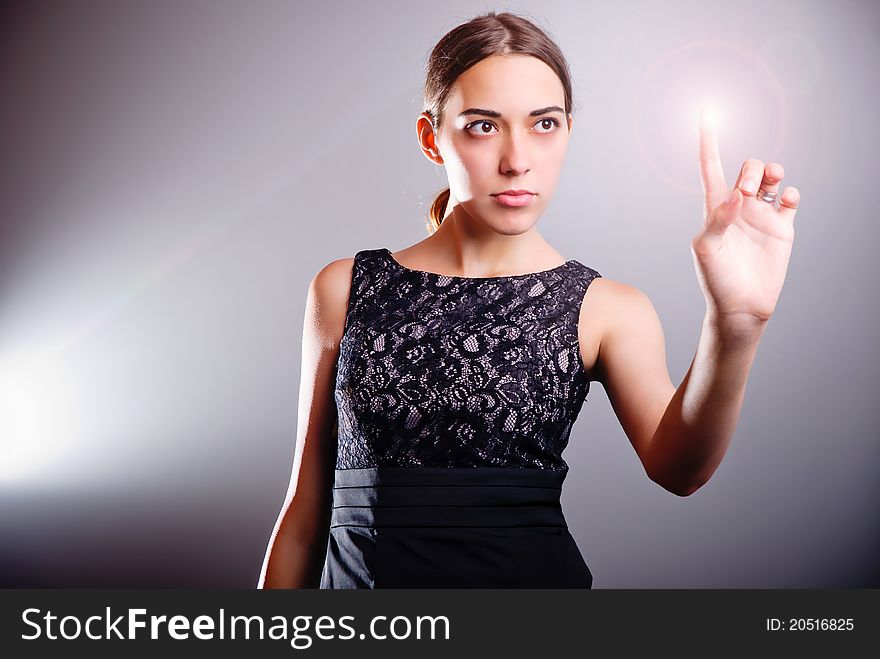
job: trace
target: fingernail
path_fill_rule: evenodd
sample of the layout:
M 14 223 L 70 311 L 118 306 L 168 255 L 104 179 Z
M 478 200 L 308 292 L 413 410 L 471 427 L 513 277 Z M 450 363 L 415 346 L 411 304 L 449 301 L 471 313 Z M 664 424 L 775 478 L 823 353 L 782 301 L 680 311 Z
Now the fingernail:
M 748 192 L 755 192 L 757 189 L 757 184 L 752 180 L 746 180 L 742 182 L 741 188 Z

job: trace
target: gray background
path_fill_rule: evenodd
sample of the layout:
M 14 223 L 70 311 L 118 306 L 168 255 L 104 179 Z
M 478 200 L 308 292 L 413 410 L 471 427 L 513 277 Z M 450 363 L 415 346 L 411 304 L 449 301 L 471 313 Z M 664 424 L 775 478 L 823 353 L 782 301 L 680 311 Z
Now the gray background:
M 446 175 L 420 154 L 415 137 L 426 56 L 445 31 L 487 9 L 521 11 L 550 32 L 569 59 L 574 79 L 575 123 L 561 182 L 538 228 L 564 254 L 648 293 L 664 324 L 670 374 L 679 385 L 697 346 L 704 306 L 688 246 L 702 219 L 695 112 L 702 98 L 721 108 L 720 147 L 729 185 L 748 156 L 784 163 L 787 183 L 801 190 L 795 245 L 785 287 L 752 369 L 743 411 L 730 451 L 712 480 L 691 498 L 676 498 L 647 479 L 599 384 L 594 384 L 564 455 L 571 468 L 562 498 L 566 516 L 599 588 L 676 587 L 814 588 L 879 586 L 876 228 L 878 7 L 870 2 L 700 2 L 531 2 L 497 5 L 474 2 L 90 2 L 4 3 L 0 21 L 0 579 L 5 586 L 253 586 L 287 485 L 294 447 L 303 311 L 308 281 L 325 263 L 371 247 L 400 249 L 425 237 L 424 218 Z

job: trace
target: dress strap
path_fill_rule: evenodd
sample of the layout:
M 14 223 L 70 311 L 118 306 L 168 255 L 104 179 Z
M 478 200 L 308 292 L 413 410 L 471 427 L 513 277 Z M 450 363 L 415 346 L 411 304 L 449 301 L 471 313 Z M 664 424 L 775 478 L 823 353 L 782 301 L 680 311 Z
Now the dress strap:
M 350 288 L 345 325 L 345 332 L 359 318 L 365 305 L 369 305 L 370 298 L 374 296 L 381 284 L 384 265 L 382 258 L 382 248 L 361 250 L 355 253 Z

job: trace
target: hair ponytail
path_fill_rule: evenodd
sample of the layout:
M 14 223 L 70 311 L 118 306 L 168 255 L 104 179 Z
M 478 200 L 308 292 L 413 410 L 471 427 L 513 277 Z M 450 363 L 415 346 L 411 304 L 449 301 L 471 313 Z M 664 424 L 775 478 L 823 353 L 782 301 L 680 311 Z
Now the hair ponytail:
M 429 212 L 429 224 L 428 229 L 430 234 L 438 230 L 443 220 L 450 195 L 450 188 L 446 187 L 436 195 Z

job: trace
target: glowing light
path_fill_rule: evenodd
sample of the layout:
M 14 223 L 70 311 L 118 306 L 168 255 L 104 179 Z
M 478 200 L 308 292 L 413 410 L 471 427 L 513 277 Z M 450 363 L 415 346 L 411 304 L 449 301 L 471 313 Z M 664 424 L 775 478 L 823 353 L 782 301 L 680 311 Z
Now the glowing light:
M 58 456 L 70 442 L 71 428 L 67 422 L 72 417 L 71 392 L 63 371 L 63 363 L 52 357 L 50 352 L 31 349 L 16 351 L 0 356 L 0 482 L 13 480 L 39 469 Z
M 721 160 L 729 159 L 731 171 L 738 171 L 743 157 L 758 157 L 767 162 L 778 159 L 787 136 L 787 103 L 785 92 L 774 70 L 764 59 L 739 44 L 712 40 L 699 40 L 682 44 L 660 54 L 647 68 L 633 93 L 633 140 L 643 163 L 665 184 L 686 194 L 700 197 L 704 195 L 697 172 L 695 157 L 701 106 L 711 106 L 712 121 L 718 129 Z
M 723 119 L 720 109 L 715 105 L 704 103 L 699 108 L 698 120 L 705 121 L 707 127 L 714 131 L 717 131 Z M 697 121 L 693 123 L 696 125 Z

